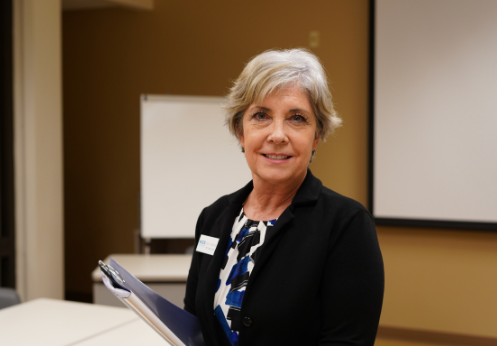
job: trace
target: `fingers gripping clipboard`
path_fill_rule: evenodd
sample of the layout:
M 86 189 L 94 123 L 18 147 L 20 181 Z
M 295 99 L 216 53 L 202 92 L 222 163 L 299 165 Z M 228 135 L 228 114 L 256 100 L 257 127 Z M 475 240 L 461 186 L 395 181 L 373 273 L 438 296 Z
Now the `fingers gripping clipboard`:
M 148 287 L 119 265 L 116 261 L 111 258 L 108 266 L 103 261 L 99 261 L 99 265 L 102 273 L 102 279 L 105 286 L 119 299 L 129 308 L 136 313 L 171 345 L 176 346 L 205 346 L 202 335 L 200 326 L 197 318 L 193 315 L 171 303 Z

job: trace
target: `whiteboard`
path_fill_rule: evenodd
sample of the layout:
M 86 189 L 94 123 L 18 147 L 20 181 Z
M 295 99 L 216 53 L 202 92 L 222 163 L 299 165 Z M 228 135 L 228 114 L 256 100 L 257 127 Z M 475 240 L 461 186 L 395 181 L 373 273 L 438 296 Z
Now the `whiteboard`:
M 373 190 L 372 204 L 374 216 L 378 218 L 460 222 L 497 223 L 497 0 L 376 0 L 375 5 L 374 95 Z
M 197 219 L 203 208 L 211 204 L 223 195 L 231 193 L 241 188 L 251 180 L 251 174 L 237 140 L 229 132 L 224 123 L 224 116 L 221 107 L 224 99 L 219 97 L 166 96 L 152 95 L 142 95 L 141 100 L 141 234 L 143 238 L 193 238 Z

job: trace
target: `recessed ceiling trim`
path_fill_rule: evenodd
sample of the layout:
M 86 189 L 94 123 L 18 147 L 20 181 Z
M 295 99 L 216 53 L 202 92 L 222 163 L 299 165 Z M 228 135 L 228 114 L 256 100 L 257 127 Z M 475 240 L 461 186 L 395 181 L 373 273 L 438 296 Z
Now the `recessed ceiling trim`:
M 122 7 L 132 9 L 148 10 L 152 10 L 154 4 L 153 0 L 62 0 L 62 10 L 65 11 L 106 8 L 113 7 Z

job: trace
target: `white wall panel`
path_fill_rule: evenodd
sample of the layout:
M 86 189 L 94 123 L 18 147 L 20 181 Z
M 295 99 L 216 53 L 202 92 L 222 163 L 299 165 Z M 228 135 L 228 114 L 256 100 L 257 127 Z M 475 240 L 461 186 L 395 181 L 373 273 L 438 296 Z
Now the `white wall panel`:
M 237 140 L 229 134 L 228 130 L 224 125 L 224 118 L 221 106 L 224 99 L 219 97 L 160 96 L 149 95 L 142 97 L 141 108 L 141 232 L 143 238 L 184 238 L 193 237 L 197 219 L 203 208 L 211 204 L 221 196 L 238 190 L 251 180 L 251 174 Z

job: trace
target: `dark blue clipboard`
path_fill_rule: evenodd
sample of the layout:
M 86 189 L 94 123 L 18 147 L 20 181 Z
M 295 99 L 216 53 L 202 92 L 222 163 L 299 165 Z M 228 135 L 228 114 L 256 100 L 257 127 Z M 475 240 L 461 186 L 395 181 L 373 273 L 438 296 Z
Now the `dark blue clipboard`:
M 176 346 L 205 346 L 199 322 L 195 316 L 173 304 L 155 292 L 127 271 L 111 258 L 109 265 L 99 261 L 104 283 L 109 290 L 127 306 L 133 310 L 149 324 L 170 343 Z M 168 329 L 175 335 L 180 342 L 176 343 L 162 333 L 147 317 L 148 316 L 155 320 L 158 318 L 163 324 Z M 138 311 L 128 301 L 132 294 L 135 302 L 137 297 L 148 310 L 146 314 Z

